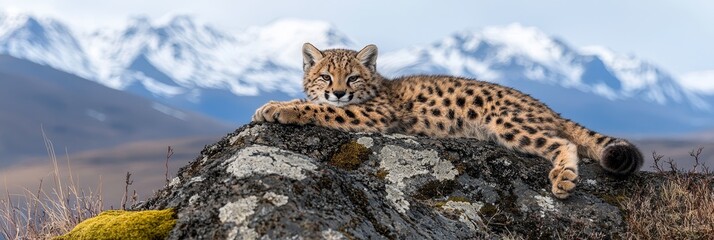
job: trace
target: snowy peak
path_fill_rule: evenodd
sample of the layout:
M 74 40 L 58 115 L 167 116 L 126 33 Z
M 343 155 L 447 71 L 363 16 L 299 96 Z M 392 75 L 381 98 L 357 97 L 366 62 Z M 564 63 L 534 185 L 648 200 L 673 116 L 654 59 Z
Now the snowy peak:
M 385 55 L 382 59 L 384 72 L 390 76 L 417 73 L 433 73 L 458 75 L 511 84 L 518 81 L 531 80 L 590 92 L 612 100 L 638 98 L 661 104 L 682 104 L 691 105 L 697 108 L 710 107 L 697 96 L 684 89 L 669 75 L 655 66 L 631 56 L 620 55 L 601 47 L 588 47 L 581 50 L 576 50 L 557 38 L 552 37 L 534 27 L 526 27 L 518 23 L 500 27 L 488 27 L 478 32 L 462 32 L 451 36 L 429 46 L 412 48 Z
M 681 81 L 685 88 L 691 91 L 697 92 L 708 95 L 714 97 L 714 70 L 710 70 L 706 71 L 700 71 L 687 73 L 681 76 L 680 77 Z
M 70 30 L 65 26 L 57 21 L 48 18 L 38 19 L 30 15 L 18 14 L 4 14 L 0 13 L 0 40 L 3 44 L 3 50 L 14 48 L 22 44 L 35 47 L 48 49 L 57 44 L 67 44 L 67 47 L 79 48 L 79 47 Z
M 226 41 L 234 41 L 233 37 L 226 34 L 223 34 L 209 25 L 205 24 L 196 23 L 190 15 L 175 15 L 166 23 L 160 23 L 155 26 L 156 34 L 164 40 L 178 40 L 181 42 L 200 43 L 207 46 L 215 46 Z
M 569 47 L 560 41 L 550 37 L 536 28 L 523 26 L 519 24 L 513 24 L 503 27 L 489 27 L 479 32 L 461 32 L 443 39 L 427 47 L 415 47 L 382 57 L 386 72 L 401 74 L 417 73 L 412 70 L 424 71 L 435 71 L 439 73 L 474 77 L 485 80 L 502 82 L 512 78 L 515 71 L 523 72 L 519 77 L 544 82 L 552 82 L 570 85 L 578 85 L 572 81 L 582 74 L 582 69 L 578 66 L 571 64 L 573 55 Z
M 192 17 L 185 15 L 178 15 L 155 21 L 141 16 L 132 18 L 124 28 L 116 30 L 105 30 L 88 35 L 83 45 L 97 70 L 97 81 L 119 89 L 125 89 L 139 84 L 154 95 L 166 97 L 176 97 L 181 94 L 190 92 L 194 100 L 199 89 L 223 89 L 237 95 L 257 95 L 262 92 L 278 91 L 294 94 L 300 91 L 301 56 L 300 51 L 302 43 L 311 42 L 326 48 L 351 46 L 352 41 L 330 24 L 325 22 L 291 19 L 280 20 L 262 27 L 253 27 L 235 35 L 226 34 L 206 24 L 197 23 Z
M 671 75 L 654 65 L 630 55 L 619 54 L 605 47 L 599 46 L 588 46 L 580 50 L 582 54 L 596 57 L 603 61 L 608 68 L 617 78 L 620 82 L 622 87 L 621 91 L 624 95 L 640 97 L 660 104 L 675 103 L 691 103 L 695 108 L 706 109 L 714 107 L 704 101 L 694 93 L 689 91 L 672 77 Z
M 501 58 L 506 59 L 513 56 L 525 56 L 537 62 L 554 64 L 558 62 L 569 53 L 568 47 L 561 42 L 557 41 L 535 27 L 525 27 L 518 23 L 514 23 L 503 27 L 486 27 L 481 34 L 483 40 L 499 48 Z
M 153 30 L 153 27 L 148 17 L 142 16 L 135 16 L 130 19 L 127 25 L 121 32 L 123 38 L 130 38 L 139 35 L 144 34 Z M 101 34 L 100 32 L 96 34 Z
M 4 13 L 0 12 L 0 54 L 5 54 L 21 58 L 27 59 L 40 64 L 47 65 L 66 71 L 71 72 L 83 77 L 91 77 L 91 65 L 85 56 L 79 44 L 71 30 L 66 26 L 58 21 L 48 18 L 37 18 L 30 15 L 11 13 Z
M 596 56 L 617 73 L 621 73 L 621 75 L 624 90 L 630 90 L 642 88 L 657 83 L 657 76 L 665 73 L 659 72 L 656 67 L 632 56 L 614 53 L 614 51 L 602 46 L 587 46 L 580 49 L 583 54 L 586 55 Z
M 487 60 L 494 64 L 508 64 L 513 61 L 537 63 L 543 67 L 560 70 L 563 72 L 572 71 L 578 71 L 578 69 L 568 69 L 568 64 L 563 64 L 563 60 L 569 61 L 574 57 L 569 47 L 565 43 L 549 36 L 535 27 L 527 27 L 518 23 L 514 23 L 503 27 L 497 26 L 486 27 L 483 31 L 477 32 L 462 32 L 449 37 L 434 45 L 436 49 L 445 50 L 451 48 L 460 50 L 454 53 L 460 53 L 469 57 Z M 537 76 L 538 74 L 534 72 L 530 78 L 534 80 L 546 80 L 546 76 Z M 531 71 L 540 71 L 537 66 L 524 66 Z
M 168 22 L 154 24 L 148 18 L 140 16 L 132 18 L 123 29 L 97 32 L 89 36 L 84 44 L 90 56 L 97 65 L 99 81 L 111 86 L 122 89 L 140 80 L 134 77 L 139 69 L 132 69 L 133 63 L 139 58 L 145 58 L 158 69 L 168 74 L 179 84 L 187 87 L 200 86 L 211 86 L 216 83 L 210 81 L 202 82 L 194 82 L 192 78 L 201 78 L 201 70 L 207 68 L 212 53 L 226 45 L 232 44 L 235 40 L 231 37 L 220 33 L 211 27 L 206 25 L 197 24 L 188 16 L 181 15 L 172 17 Z
M 40 36 L 45 36 L 45 28 L 43 24 L 49 25 L 47 27 L 62 25 L 51 19 L 42 19 L 42 23 L 34 17 L 30 15 L 14 13 L 6 13 L 0 12 L 0 36 L 5 39 L 8 39 L 12 37 L 17 38 L 26 38 L 34 34 Z

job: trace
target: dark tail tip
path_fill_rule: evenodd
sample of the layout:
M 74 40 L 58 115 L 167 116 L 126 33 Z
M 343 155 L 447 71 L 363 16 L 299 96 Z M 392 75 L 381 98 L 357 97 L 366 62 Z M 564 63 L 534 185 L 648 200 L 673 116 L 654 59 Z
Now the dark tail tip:
M 639 170 L 643 163 L 643 158 L 641 153 L 637 147 L 630 143 L 621 139 L 619 139 L 609 144 L 604 148 L 600 165 L 608 172 L 618 175 L 629 175 Z

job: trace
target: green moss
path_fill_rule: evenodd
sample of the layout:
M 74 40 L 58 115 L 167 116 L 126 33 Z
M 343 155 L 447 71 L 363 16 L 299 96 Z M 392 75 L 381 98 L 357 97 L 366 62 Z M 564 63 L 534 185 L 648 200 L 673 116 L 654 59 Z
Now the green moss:
M 340 146 L 339 150 L 333 155 L 329 162 L 332 165 L 343 169 L 350 170 L 354 170 L 358 168 L 361 163 L 367 160 L 369 156 L 370 150 L 362 145 L 354 141 L 352 141 Z
M 164 239 L 168 237 L 169 233 L 175 224 L 174 213 L 172 209 L 164 210 L 130 211 L 111 210 L 102 212 L 97 216 L 86 220 L 80 223 L 71 231 L 65 235 L 54 238 L 55 240 L 74 239 L 95 239 L 99 240 L 104 239 Z

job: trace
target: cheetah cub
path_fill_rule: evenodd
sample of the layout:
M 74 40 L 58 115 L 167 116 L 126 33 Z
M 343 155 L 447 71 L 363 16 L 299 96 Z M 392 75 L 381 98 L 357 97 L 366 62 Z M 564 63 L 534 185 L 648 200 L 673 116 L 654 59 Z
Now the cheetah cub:
M 511 88 L 491 83 L 451 76 L 408 76 L 387 80 L 376 71 L 377 47 L 370 44 L 358 52 L 344 49 L 321 50 L 306 42 L 303 47 L 304 89 L 308 100 L 295 100 L 287 102 L 270 102 L 258 109 L 253 117 L 253 121 L 303 125 L 312 124 L 345 131 L 399 133 L 442 138 L 464 137 L 495 141 L 504 146 L 523 152 L 535 154 L 551 161 L 553 166 L 549 174 L 553 194 L 558 198 L 565 199 L 573 192 L 578 174 L 579 154 L 598 161 L 605 170 L 617 175 L 631 174 L 639 169 L 643 161 L 640 151 L 628 141 L 600 134 L 562 117 L 538 100 Z

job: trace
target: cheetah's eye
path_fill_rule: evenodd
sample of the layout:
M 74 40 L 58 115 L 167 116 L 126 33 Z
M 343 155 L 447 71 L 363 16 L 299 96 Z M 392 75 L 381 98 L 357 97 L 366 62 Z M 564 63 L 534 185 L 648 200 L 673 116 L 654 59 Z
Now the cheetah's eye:
M 325 74 L 319 76 L 325 81 L 331 82 L 329 81 L 331 81 L 331 77 L 329 75 Z
M 348 76 L 347 82 L 350 83 L 355 81 L 360 77 L 358 76 L 350 76 L 349 78 Z

